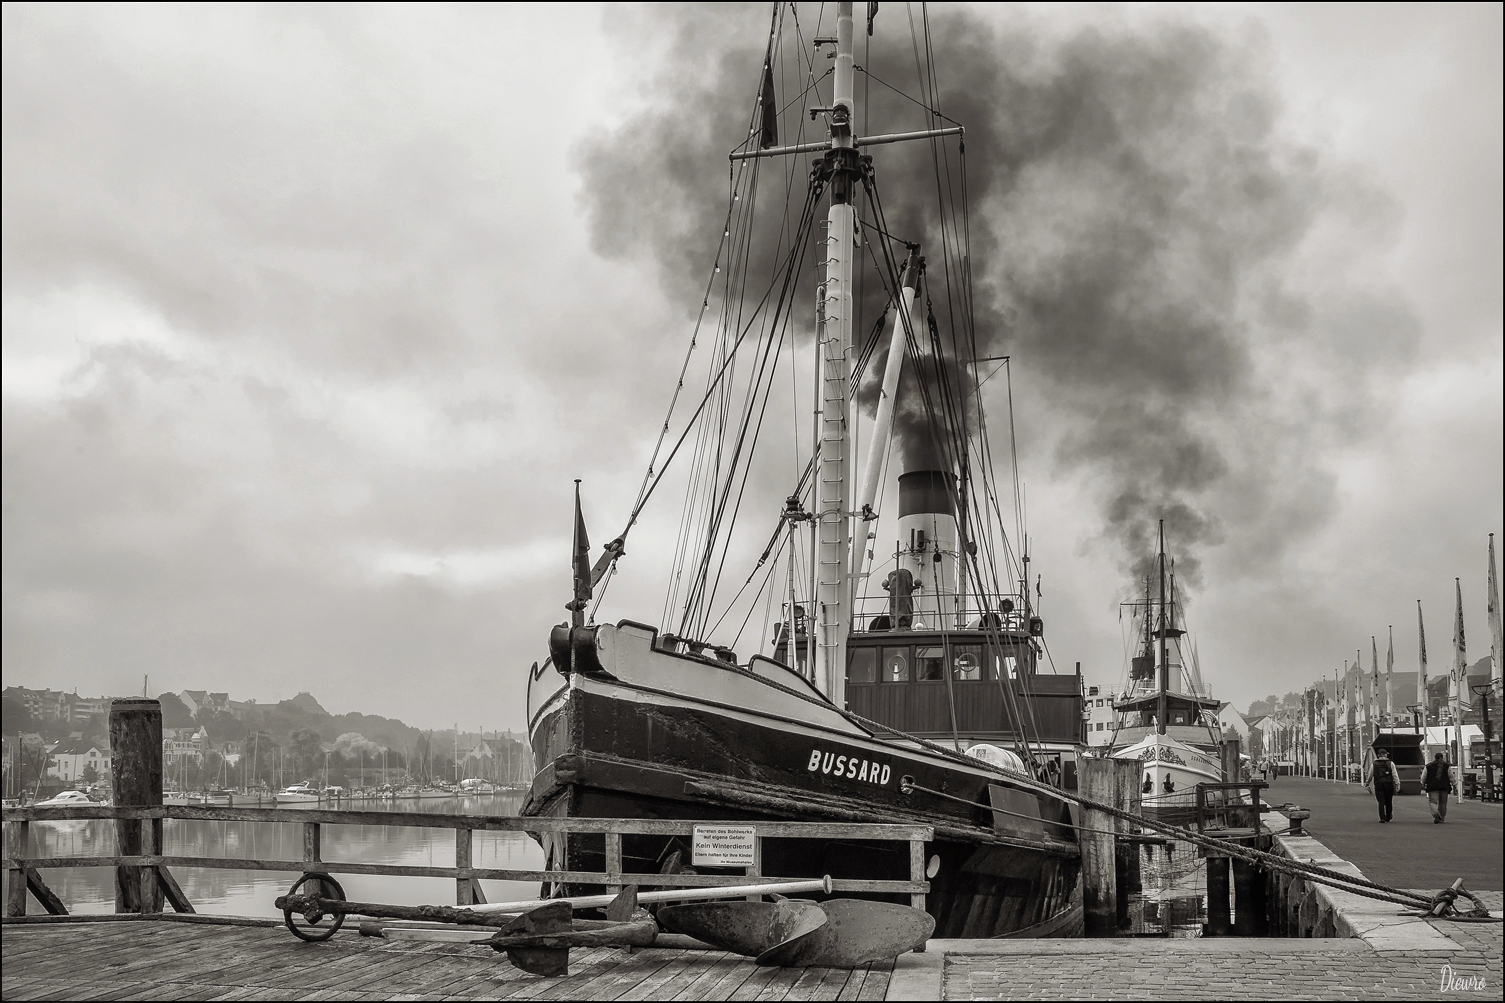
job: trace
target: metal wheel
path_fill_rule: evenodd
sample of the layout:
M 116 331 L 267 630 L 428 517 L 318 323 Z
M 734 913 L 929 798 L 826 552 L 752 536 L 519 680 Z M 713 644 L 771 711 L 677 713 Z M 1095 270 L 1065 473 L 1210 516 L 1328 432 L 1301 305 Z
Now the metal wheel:
M 308 942 L 321 942 L 329 939 L 342 927 L 345 917 L 345 913 L 325 913 L 313 906 L 297 914 L 291 909 L 284 909 L 285 926 L 297 937 Z M 342 887 L 330 874 L 322 872 L 306 872 L 297 880 L 288 893 L 289 896 L 298 894 L 300 888 L 311 881 L 308 894 L 336 901 L 346 901 Z

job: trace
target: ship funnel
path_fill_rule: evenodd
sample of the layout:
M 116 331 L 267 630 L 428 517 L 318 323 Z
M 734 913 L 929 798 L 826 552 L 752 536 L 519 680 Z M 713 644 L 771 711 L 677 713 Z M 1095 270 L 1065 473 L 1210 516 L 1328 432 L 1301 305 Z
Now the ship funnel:
M 958 581 L 959 535 L 956 514 L 957 476 L 932 450 L 912 450 L 906 454 L 904 471 L 898 480 L 898 570 L 908 572 L 916 590 L 913 594 L 914 629 L 941 629 L 943 616 L 955 618 L 958 612 Z

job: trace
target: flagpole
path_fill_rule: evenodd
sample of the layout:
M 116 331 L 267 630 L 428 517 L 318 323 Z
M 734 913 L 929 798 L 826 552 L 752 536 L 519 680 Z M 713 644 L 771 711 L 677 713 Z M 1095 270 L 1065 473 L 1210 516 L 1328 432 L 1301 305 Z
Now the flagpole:
M 1393 632 L 1393 625 L 1388 625 L 1389 641 L 1387 653 L 1385 696 L 1385 705 L 1382 713 L 1390 718 L 1393 726 L 1395 716 L 1393 682 L 1394 649 Z
M 1462 690 L 1466 684 L 1467 667 L 1460 579 L 1455 578 L 1456 604 L 1454 647 L 1451 687 L 1451 700 L 1456 750 L 1457 779 L 1455 785 L 1455 797 L 1462 798 L 1465 751 L 1462 734 Z
M 1427 658 L 1425 642 L 1423 614 L 1421 602 L 1418 598 L 1418 636 L 1419 664 L 1417 688 L 1417 700 L 1421 717 L 1421 723 L 1424 733 L 1427 726 L 1427 709 L 1428 701 L 1427 678 Z
M 1501 667 L 1505 654 L 1505 629 L 1502 629 L 1502 616 L 1493 532 L 1489 535 L 1488 554 L 1487 615 L 1491 638 L 1491 675 L 1492 693 L 1497 699 L 1505 694 L 1505 667 Z

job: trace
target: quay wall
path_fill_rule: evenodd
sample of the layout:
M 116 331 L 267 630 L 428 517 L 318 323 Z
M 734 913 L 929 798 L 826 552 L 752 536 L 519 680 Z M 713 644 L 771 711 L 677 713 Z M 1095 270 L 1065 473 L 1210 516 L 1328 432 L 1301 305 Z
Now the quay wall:
M 1360 938 L 1376 951 L 1455 951 L 1458 945 L 1420 917 L 1398 915 L 1406 906 L 1311 882 L 1285 872 L 1271 870 L 1266 873 L 1267 924 L 1270 936 L 1293 938 Z M 1270 836 L 1270 853 L 1360 877 L 1368 877 L 1354 864 L 1342 858 L 1311 835 L 1280 831 L 1263 822 L 1262 827 Z

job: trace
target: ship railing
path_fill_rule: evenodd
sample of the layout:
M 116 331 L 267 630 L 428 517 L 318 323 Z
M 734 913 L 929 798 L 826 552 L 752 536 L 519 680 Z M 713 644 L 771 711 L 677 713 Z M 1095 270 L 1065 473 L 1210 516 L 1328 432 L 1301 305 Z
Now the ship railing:
M 1001 631 L 1026 634 L 1030 633 L 1030 618 L 1026 616 L 1024 598 L 1018 594 L 1004 594 L 990 597 L 986 602 L 980 602 L 976 596 L 945 595 L 941 597 L 941 611 L 936 611 L 936 598 L 932 593 L 920 592 L 913 596 L 913 622 L 924 624 L 911 629 L 938 630 L 976 629 L 972 625 L 981 623 L 985 615 L 990 617 L 989 623 Z M 890 598 L 887 592 L 854 596 L 853 632 L 887 631 L 894 627 L 873 627 L 874 622 L 893 621 Z
M 68 915 L 67 907 L 44 881 L 39 871 L 51 868 L 116 867 L 116 913 L 160 913 L 165 903 L 178 913 L 196 912 L 173 875 L 173 867 L 442 878 L 456 881 L 456 906 L 484 904 L 480 879 L 601 885 L 616 892 L 628 883 L 647 888 L 695 888 L 788 881 L 802 876 L 764 874 L 761 864 L 764 839 L 857 840 L 908 843 L 909 879 L 832 878 L 833 891 L 908 895 L 913 906 L 924 909 L 927 891 L 925 844 L 934 839 L 934 828 L 925 825 L 764 821 L 742 822 L 640 819 L 548 818 L 294 808 L 279 809 L 181 806 L 102 806 L 4 808 L 7 921 L 25 921 L 29 891 L 51 916 Z M 623 836 L 693 836 L 696 826 L 726 826 L 732 824 L 754 828 L 752 863 L 741 867 L 742 874 L 639 873 L 623 871 Z M 303 828 L 303 856 L 298 860 L 184 856 L 164 853 L 163 824 L 166 819 L 300 824 Z M 322 851 L 322 826 L 330 824 L 452 829 L 456 833 L 454 867 L 325 860 Z M 472 858 L 473 833 L 494 831 L 604 836 L 605 870 L 599 871 L 475 867 Z M 141 852 L 95 856 L 31 856 L 30 824 L 66 820 L 114 820 L 120 844 L 138 847 Z
M 1270 785 L 1262 780 L 1227 783 L 1199 782 L 1196 786 L 1196 824 L 1199 832 L 1206 831 L 1210 824 L 1223 829 L 1238 831 L 1247 830 L 1258 834 L 1262 809 L 1259 792 Z M 1249 797 L 1245 801 L 1245 791 Z

